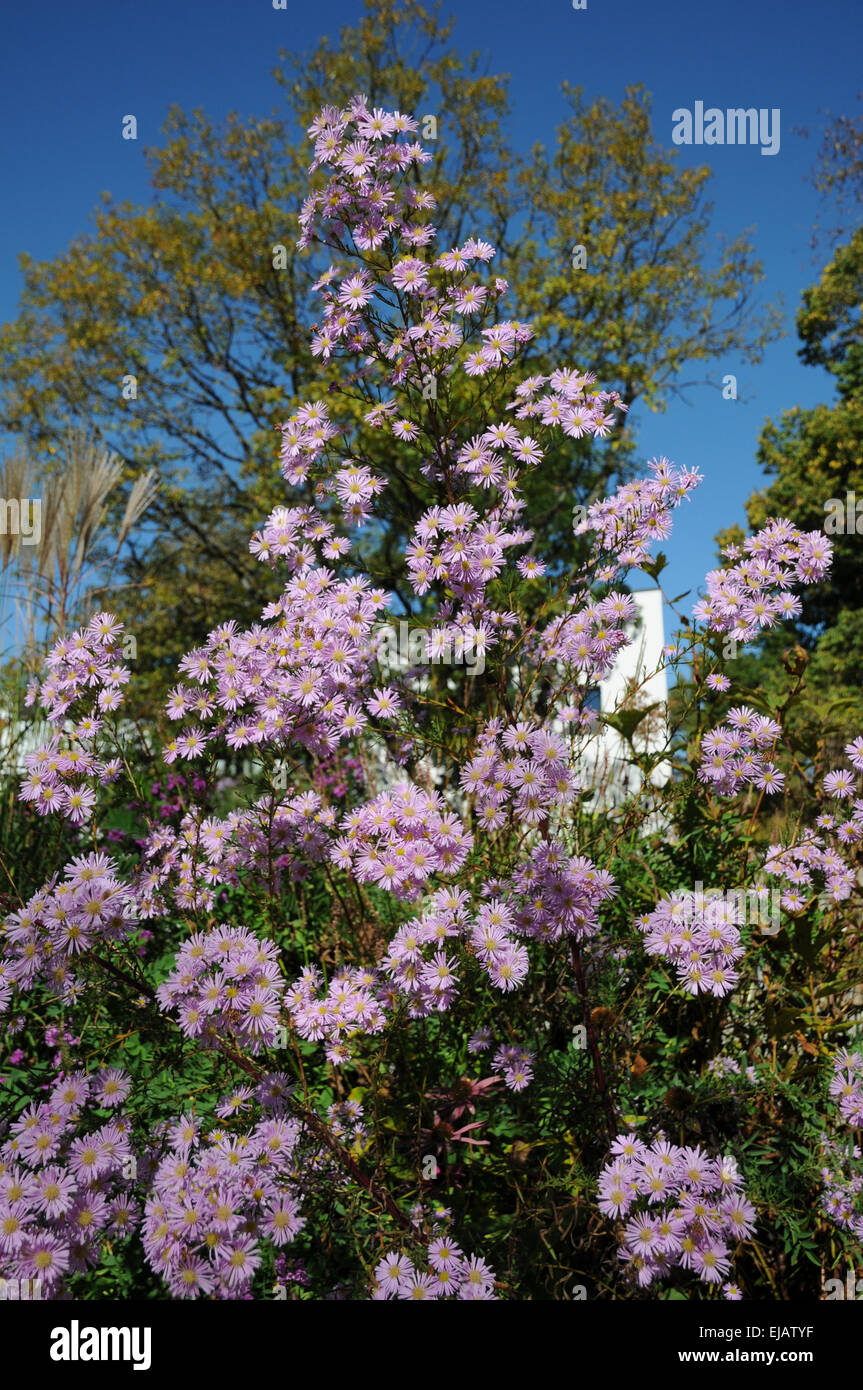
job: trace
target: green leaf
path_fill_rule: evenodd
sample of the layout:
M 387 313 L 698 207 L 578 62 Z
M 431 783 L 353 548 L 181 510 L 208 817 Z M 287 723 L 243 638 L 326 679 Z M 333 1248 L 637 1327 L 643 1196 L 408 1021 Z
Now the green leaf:
M 657 581 L 659 575 L 668 564 L 668 558 L 664 553 L 660 551 L 653 560 L 643 562 L 639 567 L 644 572 Z
M 658 707 L 658 702 L 654 702 L 641 709 L 625 709 L 604 717 L 603 723 L 617 730 L 630 744 L 635 730 L 648 714 Z

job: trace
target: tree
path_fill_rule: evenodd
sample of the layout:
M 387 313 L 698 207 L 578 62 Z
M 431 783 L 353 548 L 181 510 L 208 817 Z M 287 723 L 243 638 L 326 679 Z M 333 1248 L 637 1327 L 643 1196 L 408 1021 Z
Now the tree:
M 802 529 L 824 530 L 834 544 L 834 563 L 826 580 L 806 592 L 794 639 L 809 657 L 804 686 L 794 712 L 794 723 L 810 750 L 814 750 L 824 718 L 832 732 L 828 752 L 863 723 L 863 617 L 858 606 L 863 584 L 863 504 L 863 459 L 863 230 L 857 230 L 823 270 L 819 283 L 806 290 L 797 320 L 801 361 L 827 370 L 836 381 L 836 399 L 807 410 L 795 407 L 784 412 L 779 422 L 767 422 L 759 439 L 758 460 L 772 481 L 749 498 L 745 507 L 750 529 L 755 532 L 769 514 L 786 516 Z M 788 631 L 768 635 L 758 656 L 747 657 L 746 683 L 775 684 L 778 655 L 791 644 Z M 743 537 L 740 527 L 721 536 L 722 543 Z
M 812 180 L 815 187 L 840 213 L 839 224 L 829 231 L 816 227 L 816 242 L 820 233 L 835 242 L 841 238 L 850 218 L 856 221 L 863 198 L 863 112 L 853 116 L 840 116 L 833 119 L 825 130 Z

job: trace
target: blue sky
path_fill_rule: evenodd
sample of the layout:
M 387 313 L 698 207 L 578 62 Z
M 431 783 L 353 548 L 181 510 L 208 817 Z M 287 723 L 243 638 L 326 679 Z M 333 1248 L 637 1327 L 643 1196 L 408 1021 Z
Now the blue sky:
M 587 10 L 574 12 L 570 0 L 497 1 L 455 0 L 442 8 L 456 17 L 456 43 L 487 53 L 489 70 L 510 74 L 513 114 L 510 131 L 513 146 L 523 150 L 537 140 L 552 146 L 556 124 L 567 114 L 559 85 L 565 80 L 618 101 L 628 84 L 641 82 L 653 96 L 653 134 L 670 147 L 673 110 L 704 100 L 705 106 L 775 108 L 781 111 L 781 149 L 775 156 L 763 156 L 758 147 L 696 146 L 681 149 L 682 162 L 708 163 L 716 173 L 709 192 L 715 207 L 712 231 L 730 236 L 748 228 L 767 271 L 763 297 L 784 296 L 787 336 L 769 349 L 764 364 L 753 369 L 731 360 L 714 365 L 717 389 L 695 388 L 689 405 L 672 402 L 665 415 L 638 412 L 640 451 L 700 468 L 706 480 L 679 518 L 676 537 L 664 546 L 672 561 L 662 578 L 671 595 L 695 585 L 714 562 L 713 536 L 719 527 L 743 518 L 743 499 L 763 480 L 754 459 L 758 432 L 765 419 L 794 404 L 811 405 L 832 395 L 828 376 L 798 363 L 793 322 L 802 290 L 817 278 L 819 266 L 808 244 L 819 201 L 807 178 L 829 115 L 857 112 L 863 27 L 858 0 L 727 0 L 724 5 L 646 0 L 588 0 Z M 150 197 L 142 147 L 156 142 L 168 105 L 202 106 L 216 118 L 231 110 L 258 115 L 278 105 L 278 92 L 269 75 L 280 47 L 301 51 L 359 17 L 361 4 L 338 0 L 273 10 L 271 0 L 149 0 L 145 8 L 95 0 L 80 6 L 49 0 L 39 5 L 8 8 L 0 21 L 0 117 L 4 134 L 0 158 L 5 214 L 0 223 L 0 320 L 14 316 L 20 286 L 17 252 L 50 259 L 85 229 L 102 191 L 143 203 Z M 737 375 L 744 400 L 724 401 L 718 386 L 725 372 Z M 121 139 L 121 119 L 130 112 L 138 118 L 138 142 Z M 794 132 L 801 125 L 811 131 L 808 141 Z

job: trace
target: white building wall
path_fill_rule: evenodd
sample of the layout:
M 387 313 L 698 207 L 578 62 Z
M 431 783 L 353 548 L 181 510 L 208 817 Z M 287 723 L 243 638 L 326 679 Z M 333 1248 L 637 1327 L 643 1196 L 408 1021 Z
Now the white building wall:
M 613 714 L 624 708 L 656 706 L 638 727 L 633 735 L 635 747 L 639 752 L 659 752 L 666 746 L 668 685 L 663 654 L 665 642 L 662 591 L 658 588 L 636 591 L 632 595 L 638 607 L 637 619 L 627 627 L 631 640 L 619 653 L 612 669 L 599 686 L 599 709 L 601 714 Z M 605 726 L 586 744 L 582 768 L 583 783 L 596 789 L 595 807 L 610 809 L 642 788 L 642 773 L 632 762 L 632 747 L 616 729 Z M 670 761 L 664 760 L 653 769 L 650 780 L 654 787 L 664 786 L 671 774 Z

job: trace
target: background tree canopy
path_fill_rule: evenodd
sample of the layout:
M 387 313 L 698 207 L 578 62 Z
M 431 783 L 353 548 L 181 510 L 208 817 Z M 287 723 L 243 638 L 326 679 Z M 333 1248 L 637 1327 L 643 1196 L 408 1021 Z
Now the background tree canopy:
M 797 319 L 800 358 L 806 364 L 826 370 L 835 381 L 835 399 L 806 410 L 795 406 L 783 412 L 780 421 L 767 421 L 761 433 L 757 458 L 771 482 L 751 495 L 745 506 L 751 532 L 757 531 L 771 514 L 787 517 L 802 529 L 826 530 L 834 546 L 833 566 L 826 580 L 806 592 L 796 627 L 768 633 L 758 651 L 740 656 L 741 678 L 775 694 L 782 673 L 778 656 L 795 643 L 809 655 L 805 679 L 789 715 L 789 724 L 810 756 L 821 750 L 834 757 L 846 730 L 863 725 L 863 613 L 859 610 L 863 583 L 863 504 L 863 442 L 863 229 L 856 228 L 823 269 L 819 281 L 805 291 Z M 847 199 L 854 187 L 852 161 L 841 181 L 836 173 L 834 143 L 829 137 L 815 182 L 826 190 L 838 184 Z M 843 120 L 836 123 L 835 132 L 850 160 L 852 147 L 857 149 L 857 179 L 860 183 L 859 152 L 863 127 Z M 737 526 L 718 537 L 722 545 L 743 539 L 743 529 Z

